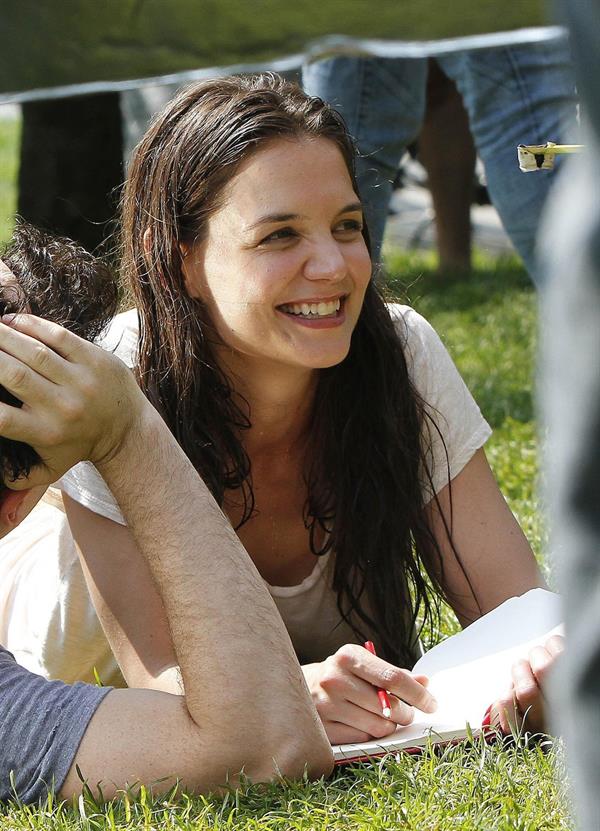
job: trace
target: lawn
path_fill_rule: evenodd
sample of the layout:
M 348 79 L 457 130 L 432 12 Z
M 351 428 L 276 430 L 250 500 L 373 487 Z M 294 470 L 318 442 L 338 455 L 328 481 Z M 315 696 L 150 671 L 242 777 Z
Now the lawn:
M 559 742 L 531 745 L 519 739 L 510 746 L 489 746 L 476 742 L 445 749 L 441 754 L 429 751 L 418 757 L 405 756 L 339 770 L 328 782 L 279 783 L 266 787 L 250 786 L 222 797 L 191 798 L 179 794 L 153 799 L 147 790 L 101 807 L 85 797 L 74 808 L 51 803 L 35 809 L 12 805 L 0 814 L 0 829 L 153 829 L 160 831 L 192 829 L 222 829 L 261 831 L 296 829 L 404 829 L 418 831 L 457 829 L 540 831 L 570 828 L 562 750 Z M 389 297 L 411 303 L 436 326 L 494 430 L 487 452 L 505 495 L 524 528 L 545 571 L 550 571 L 544 559 L 545 534 L 536 495 L 538 450 L 532 384 L 535 361 L 536 296 L 517 261 L 492 262 L 479 255 L 470 278 L 438 277 L 430 255 L 391 252 L 387 259 Z M 0 223 L 0 238 L 6 238 L 14 205 L 14 161 L 15 127 L 0 120 Z M 450 612 L 443 617 L 443 635 L 457 627 Z
M 17 150 L 20 131 L 20 122 L 0 117 L 0 243 L 5 242 L 9 237 L 13 222 L 13 218 L 16 207 L 16 184 L 18 157 Z

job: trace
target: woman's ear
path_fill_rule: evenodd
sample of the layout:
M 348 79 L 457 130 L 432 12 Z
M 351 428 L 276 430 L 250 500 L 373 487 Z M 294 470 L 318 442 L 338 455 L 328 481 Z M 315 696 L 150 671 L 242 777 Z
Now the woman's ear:
M 199 276 L 201 272 L 201 257 L 198 246 L 193 247 L 185 243 L 179 243 L 178 245 L 181 258 L 181 264 L 185 287 L 187 294 L 191 297 L 201 299 L 200 285 Z M 149 226 L 143 233 L 142 240 L 144 255 L 149 264 L 152 254 L 152 232 Z
M 150 259 L 152 244 L 152 233 L 149 227 L 143 232 L 143 249 L 145 258 L 148 260 Z
M 187 294 L 193 298 L 202 299 L 202 294 L 201 290 L 203 278 L 202 254 L 199 245 L 192 247 L 184 243 L 179 243 L 179 247 L 182 259 L 182 271 L 184 278 L 184 282 Z

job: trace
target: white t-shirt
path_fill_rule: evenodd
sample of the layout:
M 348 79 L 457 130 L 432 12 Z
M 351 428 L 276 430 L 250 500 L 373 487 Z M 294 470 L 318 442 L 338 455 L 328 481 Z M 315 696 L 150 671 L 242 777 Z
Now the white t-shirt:
M 42 503 L 0 546 L 0 641 L 27 667 L 42 674 L 70 681 L 90 675 L 81 668 L 82 661 L 95 660 L 104 683 L 118 683 L 118 670 L 83 584 L 83 578 L 66 518 L 56 510 L 50 522 L 48 505 Z M 457 475 L 490 435 L 491 431 L 438 336 L 428 322 L 410 307 L 392 304 L 390 310 L 403 340 L 409 370 L 413 383 L 427 405 L 442 435 L 448 454 L 447 460 L 442 440 L 435 430 L 429 431 L 434 491 L 438 491 Z M 297 586 L 268 587 L 288 630 L 297 653 L 306 661 L 322 660 L 345 643 L 357 641 L 351 627 L 341 620 L 331 586 L 334 552 L 318 559 L 312 573 Z M 62 490 L 95 513 L 124 524 L 122 515 L 108 488 L 92 464 L 85 462 L 74 467 L 59 483 Z M 101 344 L 131 366 L 135 363 L 138 337 L 137 312 L 132 310 L 116 316 Z M 45 597 L 40 605 L 32 595 L 34 582 Z M 425 485 L 424 502 L 432 496 Z M 29 576 L 33 568 L 37 571 L 35 582 Z M 25 560 L 31 564 L 27 571 L 22 567 Z M 72 649 L 77 641 L 80 650 Z M 35 633 L 29 634 L 33 622 Z

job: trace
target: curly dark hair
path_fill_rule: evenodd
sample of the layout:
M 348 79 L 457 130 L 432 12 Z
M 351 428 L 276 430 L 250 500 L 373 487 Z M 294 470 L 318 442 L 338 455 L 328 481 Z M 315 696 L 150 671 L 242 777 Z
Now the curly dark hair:
M 26 311 L 57 323 L 89 341 L 96 339 L 117 311 L 118 291 L 117 283 L 109 266 L 69 239 L 53 236 L 19 220 L 10 241 L 0 255 L 2 260 L 16 280 L 0 281 L 0 315 Z M 0 482 L 28 475 L 31 469 L 41 461 L 35 450 L 25 443 L 0 437 L 0 470 L 3 474 Z M 0 402 L 21 407 L 21 402 L 0 385 Z
M 238 490 L 246 507 L 240 525 L 251 518 L 254 505 L 251 464 L 242 439 L 252 417 L 215 359 L 212 347 L 216 333 L 203 303 L 186 292 L 182 263 L 182 244 L 191 246 L 204 238 L 209 217 L 218 208 L 225 187 L 248 157 L 273 139 L 317 137 L 332 141 L 342 154 L 356 192 L 354 169 L 355 150 L 341 116 L 330 106 L 271 72 L 260 76 L 228 77 L 193 85 L 178 95 L 154 121 L 132 158 L 122 202 L 122 275 L 140 315 L 139 382 L 220 504 L 227 489 Z M 362 640 L 366 626 L 377 632 L 382 655 L 402 665 L 413 665 L 415 652 L 414 633 L 418 612 L 432 619 L 444 594 L 441 552 L 423 513 L 423 480 L 429 481 L 427 436 L 437 429 L 409 377 L 402 336 L 397 332 L 374 280 L 370 281 L 348 355 L 338 366 L 320 370 L 304 473 L 307 492 L 304 517 L 314 555 L 335 551 L 334 585 L 341 613 Z

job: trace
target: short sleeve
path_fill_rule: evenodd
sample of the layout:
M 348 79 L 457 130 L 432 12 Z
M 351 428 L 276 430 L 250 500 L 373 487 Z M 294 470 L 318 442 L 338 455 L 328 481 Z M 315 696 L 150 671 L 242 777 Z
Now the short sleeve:
M 81 462 L 69 470 L 59 481 L 56 486 L 74 500 L 93 512 L 112 520 L 123 525 L 127 524 L 116 501 L 104 480 L 92 463 L 88 462 Z
M 126 524 L 118 505 L 106 484 L 92 463 L 88 462 L 81 462 L 66 473 L 56 485 L 71 498 L 94 512 L 121 524 Z M 116 316 L 101 339 L 98 341 L 98 345 L 116 355 L 132 369 L 136 360 L 138 344 L 138 318 L 136 309 L 132 309 Z
M 121 359 L 130 369 L 136 364 L 138 347 L 139 331 L 138 311 L 134 308 L 116 315 L 96 344 L 105 350 L 111 352 Z
M 464 382 L 447 350 L 431 325 L 412 308 L 398 304 L 390 304 L 389 311 L 404 345 L 409 373 L 414 386 L 424 402 L 428 417 L 423 426 L 422 439 L 431 478 L 423 477 L 424 502 L 426 502 L 460 472 L 478 449 L 484 445 L 492 431 Z

